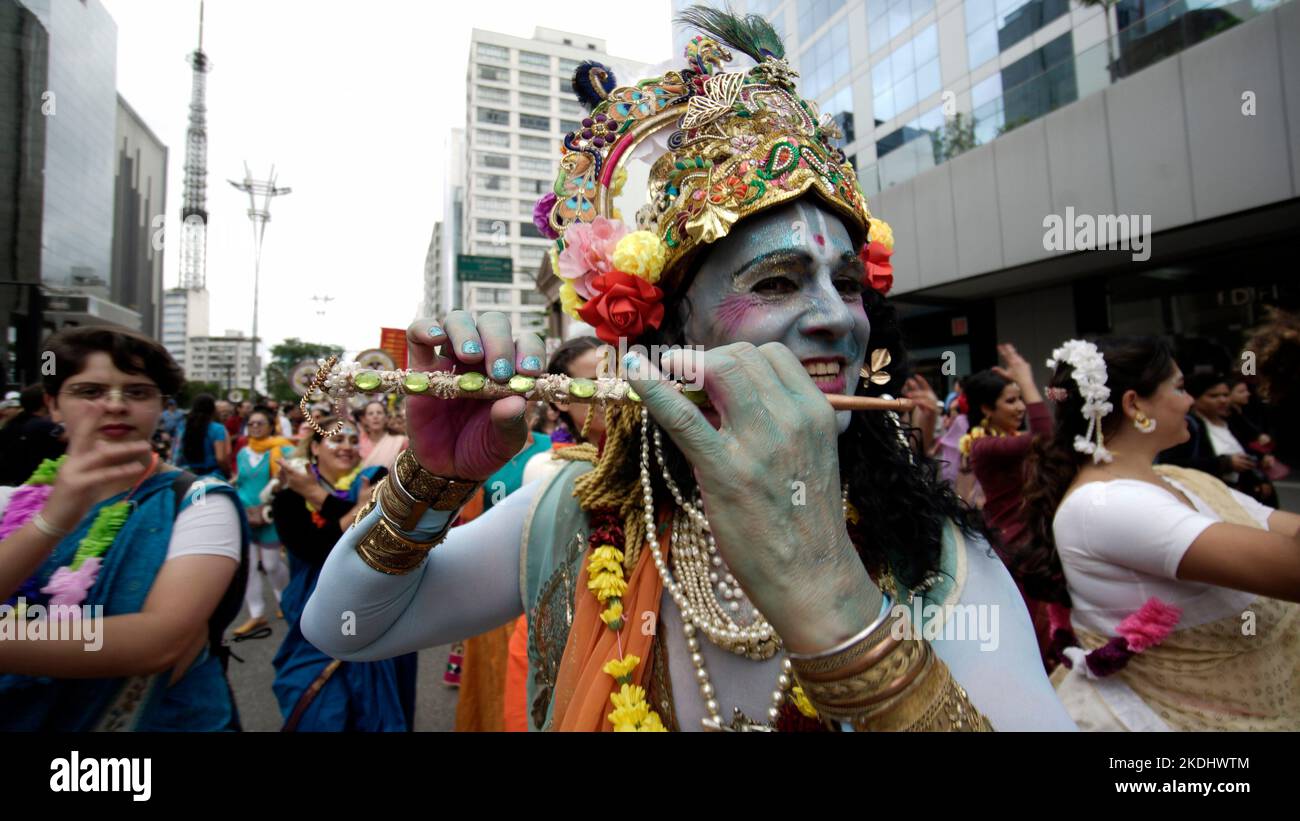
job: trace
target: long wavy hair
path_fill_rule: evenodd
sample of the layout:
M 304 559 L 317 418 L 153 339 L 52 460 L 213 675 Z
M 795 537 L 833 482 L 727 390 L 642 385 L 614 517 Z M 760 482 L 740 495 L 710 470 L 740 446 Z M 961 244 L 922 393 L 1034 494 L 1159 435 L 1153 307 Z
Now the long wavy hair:
M 1063 391 L 1064 398 L 1056 403 L 1053 435 L 1035 438 L 1027 464 L 1027 485 L 1024 500 L 1027 529 L 1025 540 L 1010 547 L 1012 570 L 1031 598 L 1070 606 L 1070 600 L 1053 533 L 1053 523 L 1058 507 L 1085 461 L 1091 457 L 1074 449 L 1075 438 L 1084 436 L 1088 423 L 1082 414 L 1084 401 L 1073 378 L 1073 367 L 1063 362 L 1058 366 L 1049 387 Z M 1095 342 L 1105 361 L 1112 411 L 1101 420 L 1103 437 L 1113 437 L 1126 419 L 1121 407 L 1122 396 L 1131 389 L 1141 398 L 1152 397 L 1163 383 L 1173 375 L 1176 365 L 1172 349 L 1165 340 L 1153 337 L 1103 337 Z
M 194 399 L 186 419 L 181 451 L 188 464 L 197 465 L 203 464 L 206 458 L 204 444 L 208 434 L 209 426 L 215 416 L 215 400 L 210 394 L 199 394 Z
M 938 462 L 919 454 L 919 448 L 904 448 L 899 435 L 919 442 L 919 429 L 900 426 L 883 412 L 855 412 L 847 430 L 840 435 L 838 445 L 841 482 L 849 485 L 849 500 L 859 513 L 859 524 L 848 529 L 864 565 L 874 576 L 887 571 L 901 584 L 914 589 L 938 568 L 945 523 L 951 519 L 967 536 L 990 537 L 981 514 L 961 501 L 950 486 L 940 479 Z M 887 348 L 891 354 L 890 382 L 879 387 L 861 379 L 856 392 L 860 396 L 901 395 L 903 384 L 913 371 L 903 343 L 895 307 L 879 293 L 867 288 L 862 295 L 871 328 L 870 349 Z M 645 345 L 683 345 L 691 308 L 684 285 L 665 301 L 664 325 L 639 340 Z M 684 496 L 693 492 L 695 485 L 690 465 L 669 437 L 664 437 L 664 457 Z M 636 482 L 639 476 L 640 430 L 636 427 L 635 441 L 618 469 L 618 482 Z M 657 503 L 671 502 L 671 497 L 656 470 L 651 470 Z

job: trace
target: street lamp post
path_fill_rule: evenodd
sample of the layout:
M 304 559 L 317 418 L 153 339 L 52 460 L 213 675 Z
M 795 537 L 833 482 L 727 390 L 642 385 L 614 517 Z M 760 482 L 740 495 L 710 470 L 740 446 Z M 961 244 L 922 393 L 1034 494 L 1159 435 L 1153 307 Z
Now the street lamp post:
M 245 178 L 239 182 L 229 179 L 230 184 L 239 190 L 248 193 L 250 201 L 250 207 L 247 213 L 253 226 L 254 238 L 255 273 L 252 333 L 252 357 L 254 361 L 250 363 L 250 396 L 256 396 L 256 381 L 258 369 L 255 365 L 257 360 L 260 274 L 260 261 L 266 224 L 270 221 L 269 209 L 272 198 L 291 193 L 291 187 L 277 187 L 275 169 L 272 165 L 268 180 L 254 180 L 246 162 L 245 164 Z M 259 196 L 263 199 L 259 208 L 258 200 Z

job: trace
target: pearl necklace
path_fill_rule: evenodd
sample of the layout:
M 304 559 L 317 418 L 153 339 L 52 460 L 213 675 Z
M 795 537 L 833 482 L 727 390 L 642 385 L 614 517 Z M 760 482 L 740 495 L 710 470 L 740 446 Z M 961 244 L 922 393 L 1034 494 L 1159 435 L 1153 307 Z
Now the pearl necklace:
M 781 647 L 781 640 L 765 617 L 753 606 L 724 564 L 696 491 L 696 504 L 685 501 L 667 468 L 663 454 L 661 431 L 654 428 L 655 455 L 666 484 L 679 509 L 673 516 L 671 547 L 678 578 L 668 568 L 656 535 L 653 494 L 649 470 L 650 424 L 648 409 L 642 408 L 641 478 L 646 536 L 657 572 L 681 613 L 685 640 L 708 715 L 701 721 L 705 730 L 772 731 L 775 727 L 753 723 L 736 707 L 730 724 L 724 724 L 698 639 L 700 632 L 716 646 L 759 661 L 772 658 Z M 784 658 L 766 717 L 775 724 L 792 683 L 790 659 Z M 848 486 L 843 487 L 842 500 L 847 515 Z

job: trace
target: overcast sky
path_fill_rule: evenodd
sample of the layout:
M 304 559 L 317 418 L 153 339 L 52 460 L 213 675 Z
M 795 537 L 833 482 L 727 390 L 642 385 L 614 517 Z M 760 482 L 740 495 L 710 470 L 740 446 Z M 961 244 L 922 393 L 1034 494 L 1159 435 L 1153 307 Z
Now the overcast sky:
M 537 25 L 605 38 L 612 55 L 653 64 L 671 56 L 669 0 L 629 0 L 584 4 L 534 0 L 492 0 L 464 3 L 423 0 L 208 0 L 203 44 L 213 67 L 208 77 L 208 287 L 211 293 L 211 331 L 219 335 L 232 328 L 251 333 L 253 277 L 252 234 L 247 197 L 226 182 L 242 178 L 245 160 L 259 179 L 275 164 L 279 184 L 294 191 L 273 201 L 262 261 L 260 331 L 266 348 L 289 336 L 342 345 L 350 352 L 378 346 L 380 326 L 406 327 L 421 300 L 424 262 L 434 222 L 441 218 L 447 131 L 464 125 L 469 35 L 474 26 L 529 38 Z M 178 284 L 179 221 L 191 72 L 184 58 L 197 44 L 199 0 L 102 0 L 117 24 L 117 89 L 169 148 L 165 287 Z M 317 316 L 316 295 L 334 297 L 324 317 Z

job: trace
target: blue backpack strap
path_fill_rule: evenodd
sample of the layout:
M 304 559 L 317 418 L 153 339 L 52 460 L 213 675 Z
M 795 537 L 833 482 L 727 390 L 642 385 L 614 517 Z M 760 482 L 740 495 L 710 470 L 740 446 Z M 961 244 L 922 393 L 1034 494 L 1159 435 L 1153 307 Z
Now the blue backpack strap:
M 235 619 L 241 610 L 249 573 L 249 558 L 247 545 L 243 544 L 241 539 L 241 552 L 239 564 L 235 574 L 208 622 L 209 652 L 220 661 L 223 672 L 227 669 L 231 652 L 223 640 L 225 630 Z M 189 471 L 181 470 L 173 481 L 172 488 L 175 500 L 174 508 L 178 514 L 182 507 L 185 497 L 199 477 Z

